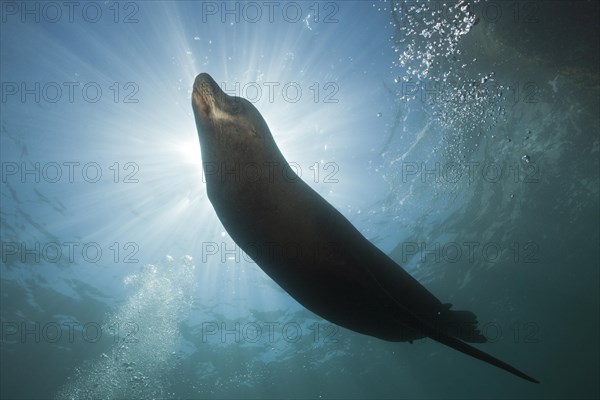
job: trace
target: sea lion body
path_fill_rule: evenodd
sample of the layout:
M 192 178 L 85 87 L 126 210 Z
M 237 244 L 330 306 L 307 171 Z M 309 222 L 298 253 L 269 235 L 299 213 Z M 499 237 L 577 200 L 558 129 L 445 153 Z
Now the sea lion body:
M 265 121 L 256 108 L 248 100 L 226 95 L 208 74 L 199 74 L 194 83 L 192 101 L 200 142 L 208 196 L 221 222 L 234 241 L 277 283 L 307 309 L 336 324 L 358 332 L 389 341 L 411 341 L 418 338 L 429 337 L 531 381 L 536 381 L 509 365 L 463 342 L 486 342 L 485 337 L 478 332 L 475 314 L 467 311 L 452 311 L 449 304 L 443 304 L 415 279 L 368 240 L 339 212 L 297 176 L 279 150 Z

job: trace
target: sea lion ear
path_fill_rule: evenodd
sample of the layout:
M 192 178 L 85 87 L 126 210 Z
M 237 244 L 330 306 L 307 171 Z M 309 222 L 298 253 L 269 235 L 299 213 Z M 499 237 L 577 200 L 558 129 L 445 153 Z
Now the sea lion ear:
M 239 114 L 242 109 L 241 99 L 239 98 L 234 98 L 231 104 L 232 104 L 231 110 L 232 114 L 236 115 Z
M 258 131 L 254 125 L 253 124 L 250 128 L 252 134 L 255 138 L 259 136 L 258 133 Z

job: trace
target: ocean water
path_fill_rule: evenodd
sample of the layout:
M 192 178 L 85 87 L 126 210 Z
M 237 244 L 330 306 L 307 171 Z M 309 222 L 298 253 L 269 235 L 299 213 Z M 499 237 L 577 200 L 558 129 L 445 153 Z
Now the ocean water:
M 599 398 L 599 240 L 600 65 L 597 3 L 581 1 L 369 1 L 311 2 L 113 1 L 70 2 L 0 2 L 1 153 L 0 397 L 10 399 L 405 398 L 409 399 L 484 398 L 519 399 Z M 195 124 L 190 103 L 194 76 L 207 71 L 229 93 L 248 98 L 261 111 L 282 151 L 304 180 L 339 210 L 370 240 L 394 259 L 444 302 L 475 312 L 488 342 L 476 346 L 542 381 L 534 385 L 428 339 L 407 343 L 389 343 L 340 328 L 305 309 L 272 281 L 227 235 L 207 197 Z

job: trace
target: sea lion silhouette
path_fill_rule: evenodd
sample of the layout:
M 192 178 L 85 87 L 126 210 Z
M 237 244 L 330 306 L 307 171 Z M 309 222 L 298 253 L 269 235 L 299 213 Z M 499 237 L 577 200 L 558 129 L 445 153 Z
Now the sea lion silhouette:
M 539 382 L 508 364 L 464 342 L 485 342 L 486 338 L 477 330 L 477 318 L 472 312 L 450 310 L 451 305 L 442 303 L 421 284 L 362 235 L 346 218 L 295 174 L 279 150 L 265 121 L 257 109 L 246 99 L 227 95 L 207 73 L 201 73 L 196 77 L 193 88 L 192 102 L 200 143 L 208 197 L 224 227 L 236 243 L 280 286 L 307 309 L 340 326 L 388 341 L 407 341 L 427 337 L 535 383 Z

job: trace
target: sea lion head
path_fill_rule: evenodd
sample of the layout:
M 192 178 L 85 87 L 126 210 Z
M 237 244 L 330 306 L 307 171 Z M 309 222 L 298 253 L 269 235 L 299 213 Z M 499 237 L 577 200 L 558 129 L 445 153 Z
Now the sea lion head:
M 221 208 L 230 203 L 236 203 L 236 207 L 265 207 L 267 192 L 274 175 L 278 177 L 282 176 L 280 169 L 289 167 L 285 159 L 278 148 L 264 119 L 252 103 L 245 99 L 227 95 L 209 74 L 201 73 L 195 79 L 192 96 L 192 104 L 199 136 L 204 174 L 208 196 L 218 213 Z M 221 212 L 221 218 L 227 218 L 227 212 Z M 294 172 L 287 171 L 290 176 Z
M 277 148 L 266 122 L 253 104 L 244 98 L 227 95 L 209 74 L 201 73 L 196 77 L 193 88 L 192 104 L 201 146 L 203 162 L 217 162 L 238 163 L 251 162 L 260 163 L 272 159 L 271 150 Z

